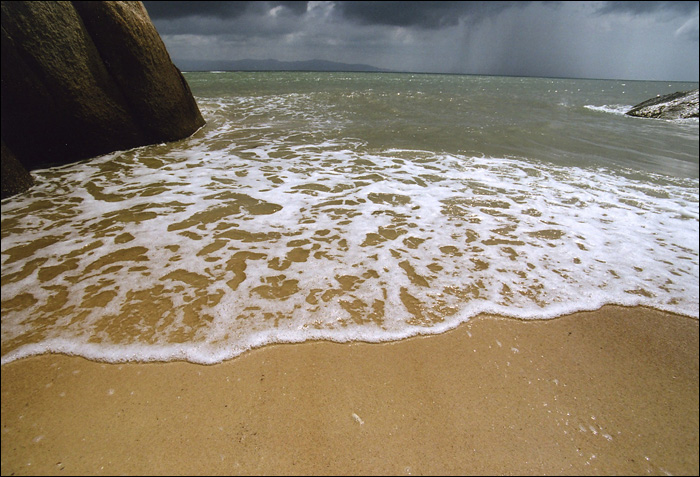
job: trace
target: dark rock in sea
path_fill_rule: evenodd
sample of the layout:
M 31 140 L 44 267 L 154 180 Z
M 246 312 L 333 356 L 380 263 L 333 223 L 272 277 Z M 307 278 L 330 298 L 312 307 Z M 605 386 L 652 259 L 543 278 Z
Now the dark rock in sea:
M 22 192 L 30 188 L 33 184 L 33 180 L 30 174 L 16 158 L 2 140 L 1 147 L 1 158 L 0 162 L 1 168 L 1 177 L 0 200 Z
M 73 162 L 117 150 L 185 138 L 205 123 L 190 90 L 179 70 L 174 66 L 164 45 L 141 2 L 64 2 L 2 1 L 2 140 L 28 170 Z
M 81 17 L 110 75 L 117 83 L 149 143 L 177 140 L 190 135 L 205 123 L 187 83 L 181 73 L 174 65 L 160 37 L 141 2 L 78 2 L 73 3 Z
M 699 89 L 694 91 L 678 92 L 656 97 L 638 104 L 625 114 L 640 117 L 664 119 L 675 119 L 698 118 L 698 103 Z

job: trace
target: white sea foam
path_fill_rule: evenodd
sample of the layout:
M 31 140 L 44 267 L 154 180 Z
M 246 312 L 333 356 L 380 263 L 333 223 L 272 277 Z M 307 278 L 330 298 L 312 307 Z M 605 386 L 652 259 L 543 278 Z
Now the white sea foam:
M 616 114 L 617 115 L 624 115 L 633 108 L 633 105 L 628 105 L 615 104 L 611 105 L 604 105 L 600 106 L 592 105 L 585 105 L 584 107 L 591 110 L 600 112 Z
M 698 181 L 649 175 L 643 180 L 601 168 L 568 168 L 516 158 L 472 157 L 406 149 L 364 150 L 361 144 L 313 136 L 313 130 L 299 142 L 289 139 L 300 131 L 270 134 L 264 121 L 252 120 L 250 126 L 218 120 L 217 112 L 230 107 L 243 108 L 242 121 L 280 109 L 294 121 L 301 112 L 276 98 L 248 110 L 245 100 L 212 102 L 207 110 L 212 126 L 178 146 L 153 146 L 115 153 L 81 163 L 33 173 L 38 183 L 31 192 L 2 203 L 2 342 L 10 348 L 1 363 L 49 351 L 108 361 L 184 360 L 213 364 L 269 343 L 318 339 L 377 342 L 446 331 L 480 313 L 495 313 L 525 319 L 544 319 L 610 304 L 648 306 L 698 318 Z

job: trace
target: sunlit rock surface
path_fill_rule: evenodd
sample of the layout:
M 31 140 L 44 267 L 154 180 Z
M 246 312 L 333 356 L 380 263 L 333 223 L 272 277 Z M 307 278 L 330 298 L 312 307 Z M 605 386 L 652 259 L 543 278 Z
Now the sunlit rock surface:
M 693 91 L 679 92 L 657 97 L 643 102 L 636 105 L 629 111 L 625 114 L 632 116 L 663 119 L 677 119 L 698 118 L 698 90 Z

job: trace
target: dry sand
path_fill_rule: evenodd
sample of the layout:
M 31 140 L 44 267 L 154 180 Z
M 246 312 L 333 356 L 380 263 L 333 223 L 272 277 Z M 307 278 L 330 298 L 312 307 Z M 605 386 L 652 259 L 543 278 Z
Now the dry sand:
M 607 306 L 597 312 L 579 313 L 553 320 L 528 322 L 483 316 L 445 334 L 384 344 L 339 344 L 324 342 L 267 346 L 213 367 L 184 363 L 102 364 L 75 357 L 48 355 L 19 360 L 2 367 L 2 475 L 52 474 L 681 474 L 698 475 L 698 320 L 645 309 Z

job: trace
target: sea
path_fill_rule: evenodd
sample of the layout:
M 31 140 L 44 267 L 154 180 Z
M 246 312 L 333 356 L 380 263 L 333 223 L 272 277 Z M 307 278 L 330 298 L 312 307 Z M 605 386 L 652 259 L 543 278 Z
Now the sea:
M 112 153 L 68 165 L 33 171 L 34 188 L 1 202 L 1 256 L 2 364 L 41 353 L 62 353 L 105 362 L 186 361 L 211 365 L 271 343 L 294 343 L 312 340 L 382 342 L 445 332 L 481 314 L 540 321 L 607 305 L 642 306 L 699 319 L 699 120 L 673 121 L 630 117 L 623 114 L 635 104 L 659 95 L 698 88 L 698 83 L 391 73 L 295 72 L 192 72 L 184 73 L 207 124 L 187 139 Z

